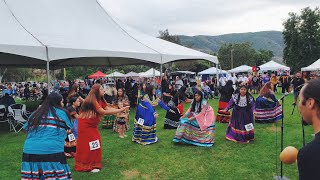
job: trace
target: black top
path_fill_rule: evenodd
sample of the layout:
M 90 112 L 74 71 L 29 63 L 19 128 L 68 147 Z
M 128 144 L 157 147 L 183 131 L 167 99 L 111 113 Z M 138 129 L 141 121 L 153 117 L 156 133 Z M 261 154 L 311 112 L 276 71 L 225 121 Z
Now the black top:
M 309 143 L 304 147 L 299 150 L 298 157 L 298 161 L 299 179 L 302 180 L 319 180 L 320 178 L 320 171 L 319 167 L 320 163 L 320 132 L 315 135 L 315 136 L 314 140 Z
M 298 91 L 302 88 L 301 84 L 302 86 L 305 82 L 304 83 L 304 79 L 300 78 L 296 78 L 292 80 L 292 84 L 293 84 L 294 91 L 298 90 Z

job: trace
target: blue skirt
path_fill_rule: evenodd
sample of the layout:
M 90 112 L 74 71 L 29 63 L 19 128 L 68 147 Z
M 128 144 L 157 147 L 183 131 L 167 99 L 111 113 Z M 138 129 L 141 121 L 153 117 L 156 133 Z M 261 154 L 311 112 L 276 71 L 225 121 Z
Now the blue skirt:
M 156 124 L 150 125 L 148 126 L 146 122 L 142 125 L 138 124 L 137 120 L 135 120 L 134 123 L 133 131 L 132 135 L 132 141 L 135 142 L 139 144 L 146 145 L 155 143 L 159 140 L 158 139 L 156 136 Z
M 48 154 L 29 154 L 23 153 L 22 163 L 21 168 L 21 179 L 24 180 L 37 179 L 42 180 L 47 179 L 70 180 L 72 179 L 71 172 L 66 161 L 66 158 L 63 152 L 62 153 Z

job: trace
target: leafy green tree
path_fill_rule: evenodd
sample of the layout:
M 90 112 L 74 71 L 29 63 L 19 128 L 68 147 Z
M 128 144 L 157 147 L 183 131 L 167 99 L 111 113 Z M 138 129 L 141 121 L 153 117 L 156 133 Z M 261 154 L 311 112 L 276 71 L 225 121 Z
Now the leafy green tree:
M 159 34 L 160 36 L 158 38 L 171 42 L 177 44 L 181 45 L 181 42 L 178 36 L 176 35 L 171 35 L 168 30 L 167 28 L 166 30 L 162 31 L 160 29 Z
M 289 13 L 289 18 L 283 23 L 284 27 L 283 34 L 285 46 L 284 51 L 284 62 L 289 66 L 290 66 L 293 72 L 299 71 L 302 67 L 307 66 L 317 60 L 320 56 L 320 11 L 318 7 L 313 10 L 308 7 L 301 10 L 301 15 L 294 13 Z

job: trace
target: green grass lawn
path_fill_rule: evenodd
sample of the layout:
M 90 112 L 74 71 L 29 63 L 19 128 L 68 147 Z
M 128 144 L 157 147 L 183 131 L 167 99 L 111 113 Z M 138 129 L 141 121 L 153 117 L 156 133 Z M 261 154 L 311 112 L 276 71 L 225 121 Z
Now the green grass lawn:
M 100 179 L 225 179 L 246 179 L 250 180 L 263 179 L 273 179 L 273 176 L 280 174 L 280 164 L 278 160 L 278 174 L 276 171 L 276 162 L 278 159 L 280 151 L 280 127 L 281 123 L 273 124 L 255 124 L 255 141 L 245 145 L 238 143 L 230 142 L 225 140 L 225 133 L 227 124 L 216 123 L 216 140 L 214 146 L 210 148 L 192 146 L 190 145 L 177 145 L 171 142 L 176 130 L 163 130 L 163 119 L 165 115 L 165 111 L 161 109 L 157 109 L 160 115 L 157 121 L 157 135 L 159 139 L 158 143 L 151 145 L 144 146 L 131 142 L 132 124 L 127 138 L 123 139 L 118 138 L 117 134 L 108 129 L 102 129 L 99 126 L 102 138 L 103 158 L 103 163 L 104 167 L 100 173 L 82 173 L 74 171 L 74 160 L 69 158 L 68 163 L 73 174 L 73 179 L 97 180 Z M 0 140 L 2 143 L 0 150 L 0 163 L 2 167 L 0 169 L 1 179 L 7 179 L 12 180 L 20 178 L 20 167 L 24 140 L 26 136 L 24 132 L 16 133 L 9 132 L 6 128 L 2 127 L 0 133 Z M 291 145 L 299 149 L 302 147 L 302 132 L 298 110 L 296 109 L 294 115 L 291 115 L 293 98 L 291 93 L 286 99 L 284 108 L 285 112 L 284 143 L 284 147 Z M 297 164 L 291 165 L 284 165 L 284 175 L 291 179 L 298 179 L 298 175 Z M 312 127 L 305 127 L 306 135 L 306 142 L 312 141 Z M 216 112 L 218 100 L 214 99 L 209 101 Z M 131 124 L 135 113 L 133 109 L 130 113 Z M 276 146 L 276 134 L 278 134 L 277 143 L 277 149 Z

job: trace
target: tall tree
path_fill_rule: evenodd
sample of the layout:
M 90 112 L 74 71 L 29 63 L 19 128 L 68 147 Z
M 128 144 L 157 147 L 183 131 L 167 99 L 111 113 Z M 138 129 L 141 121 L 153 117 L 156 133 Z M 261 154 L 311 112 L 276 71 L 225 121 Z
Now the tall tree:
M 251 43 L 247 42 L 246 43 L 234 44 L 223 44 L 220 48 L 218 52 L 218 58 L 221 64 L 222 69 L 229 69 L 234 68 L 238 66 L 246 64 L 247 65 L 252 66 L 256 64 L 256 60 L 257 54 L 256 50 L 253 48 Z M 233 67 L 230 66 L 233 65 Z
M 308 66 L 319 58 L 320 58 L 320 12 L 318 7 L 313 10 L 308 7 L 302 10 L 300 15 L 293 13 L 289 13 L 289 17 L 283 24 L 284 28 L 283 33 L 284 42 L 286 46 L 284 49 L 284 62 L 290 67 L 293 72 L 300 71 L 301 67 Z

